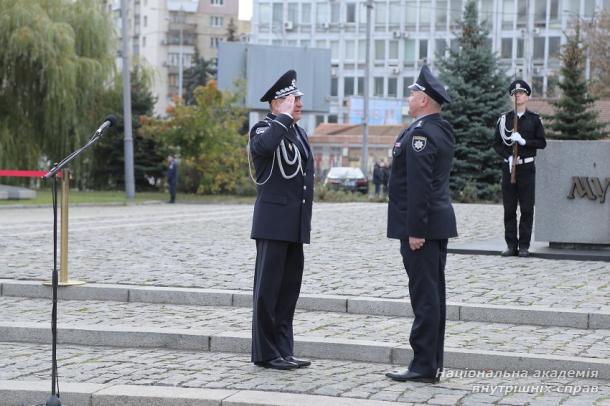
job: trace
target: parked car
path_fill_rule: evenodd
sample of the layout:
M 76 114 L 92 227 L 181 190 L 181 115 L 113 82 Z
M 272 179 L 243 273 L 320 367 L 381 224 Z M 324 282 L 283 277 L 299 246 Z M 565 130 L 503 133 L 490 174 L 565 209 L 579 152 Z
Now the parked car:
M 368 180 L 364 175 L 360 168 L 352 167 L 332 167 L 329 171 L 323 184 L 330 189 L 335 190 L 343 190 L 353 192 L 357 191 L 364 194 L 368 194 Z

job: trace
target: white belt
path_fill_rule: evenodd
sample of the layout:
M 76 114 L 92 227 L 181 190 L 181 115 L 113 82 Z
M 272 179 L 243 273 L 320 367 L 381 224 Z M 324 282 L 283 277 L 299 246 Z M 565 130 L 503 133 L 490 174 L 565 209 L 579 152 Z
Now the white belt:
M 534 162 L 534 157 L 530 157 L 526 158 L 521 158 L 517 159 L 516 163 L 517 165 L 522 164 Z M 503 159 L 505 160 L 503 161 L 508 163 L 508 159 Z

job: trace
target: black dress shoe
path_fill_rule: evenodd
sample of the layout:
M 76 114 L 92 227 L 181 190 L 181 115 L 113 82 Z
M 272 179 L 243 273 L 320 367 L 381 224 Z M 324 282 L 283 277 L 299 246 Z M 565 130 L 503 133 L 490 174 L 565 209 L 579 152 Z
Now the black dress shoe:
M 393 380 L 403 382 L 407 381 L 427 383 L 437 383 L 441 380 L 435 376 L 427 376 L 411 371 L 407 368 L 405 368 L 385 373 L 385 375 Z
M 516 248 L 510 248 L 510 247 L 505 250 L 501 252 L 501 256 L 505 257 L 512 256 L 517 256 L 518 254 L 518 252 Z
M 519 249 L 518 256 L 526 258 L 530 256 L 529 250 L 526 248 L 522 248 L 524 249 Z
M 311 361 L 303 359 L 300 359 L 293 356 L 287 356 L 283 358 L 287 361 L 297 364 L 299 368 L 304 367 L 310 366 L 311 365 Z
M 289 370 L 296 369 L 299 367 L 296 363 L 288 361 L 281 357 L 279 357 L 268 361 L 260 362 L 255 362 L 255 365 L 260 366 L 266 368 L 281 370 Z

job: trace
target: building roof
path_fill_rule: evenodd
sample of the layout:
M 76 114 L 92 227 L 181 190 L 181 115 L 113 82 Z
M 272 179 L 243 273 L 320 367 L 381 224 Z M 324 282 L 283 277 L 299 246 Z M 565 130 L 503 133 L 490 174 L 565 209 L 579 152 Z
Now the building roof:
M 346 124 L 323 123 L 316 127 L 313 134 L 309 137 L 309 141 L 314 145 L 330 144 L 337 145 L 341 145 L 362 144 L 362 125 Z M 378 126 L 370 125 L 369 128 L 368 140 L 370 145 L 392 145 L 400 133 L 405 127 L 400 125 L 384 125 Z

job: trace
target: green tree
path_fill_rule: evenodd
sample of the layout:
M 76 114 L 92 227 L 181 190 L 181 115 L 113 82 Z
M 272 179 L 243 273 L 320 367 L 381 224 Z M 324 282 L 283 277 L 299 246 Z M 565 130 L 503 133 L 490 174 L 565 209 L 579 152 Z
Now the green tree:
M 231 18 L 227 26 L 227 30 L 226 39 L 229 42 L 235 42 L 239 41 L 238 29 L 236 24 L 235 23 L 233 18 Z
M 212 60 L 207 60 L 201 56 L 196 48 L 196 52 L 193 58 L 195 62 L 192 66 L 184 71 L 186 92 L 184 101 L 188 105 L 192 105 L 196 103 L 194 92 L 197 87 L 207 85 L 208 81 L 214 78 L 216 74 L 216 70 Z
M 458 49 L 449 51 L 449 57 L 440 60 L 440 76 L 447 88 L 453 102 L 443 107 L 443 115 L 453 126 L 456 136 L 456 148 L 453 171 L 451 178 L 451 189 L 456 200 L 473 199 L 495 199 L 498 195 L 501 170 L 499 159 L 492 148 L 494 127 L 500 114 L 509 107 L 506 91 L 508 84 L 505 76 L 498 67 L 497 57 L 492 51 L 485 22 L 479 24 L 476 3 L 470 0 L 466 5 L 462 21 L 458 22 L 459 29 L 456 35 L 459 45 Z
M 560 71 L 561 77 L 559 84 L 561 91 L 559 99 L 551 103 L 554 108 L 554 115 L 544 116 L 549 122 L 545 125 L 548 138 L 582 140 L 600 139 L 605 135 L 604 124 L 598 122 L 598 112 L 594 110 L 593 105 L 595 100 L 589 91 L 587 82 L 584 77 L 585 53 L 585 48 L 580 35 L 580 24 L 577 23 L 574 35 L 570 36 L 566 34 L 567 42 L 563 47 L 560 57 L 562 64 Z
M 238 98 L 228 93 L 222 93 L 217 89 L 216 82 L 212 80 L 206 86 L 197 88 L 194 93 L 195 105 L 177 105 L 171 110 L 168 120 L 150 120 L 144 127 L 146 133 L 158 136 L 168 149 L 179 151 L 181 160 L 180 166 L 179 183 L 185 192 L 198 193 L 228 193 L 241 192 L 248 187 L 247 162 L 246 149 L 247 137 L 240 136 L 238 132 L 244 118 L 243 109 L 238 106 Z
M 156 100 L 150 89 L 150 75 L 141 67 L 136 65 L 131 74 L 132 123 L 134 147 L 134 166 L 135 186 L 138 191 L 157 188 L 157 181 L 164 176 L 164 159 L 166 151 L 162 148 L 154 134 L 146 134 L 141 131 L 142 121 L 146 121 L 145 117 L 152 116 Z M 122 78 L 118 75 L 114 84 L 101 98 L 107 110 L 116 112 L 118 121 L 115 129 L 109 131 L 95 146 L 95 152 L 92 156 L 91 165 L 86 183 L 87 188 L 119 190 L 124 188 L 124 124 L 122 90 Z
M 0 0 L 0 95 L 0 167 L 26 168 L 31 169 L 39 167 L 42 161 L 59 159 L 87 141 L 93 125 L 101 118 L 92 119 L 93 111 L 100 115 L 96 98 L 115 68 L 111 45 L 113 37 L 111 21 L 98 0 Z

